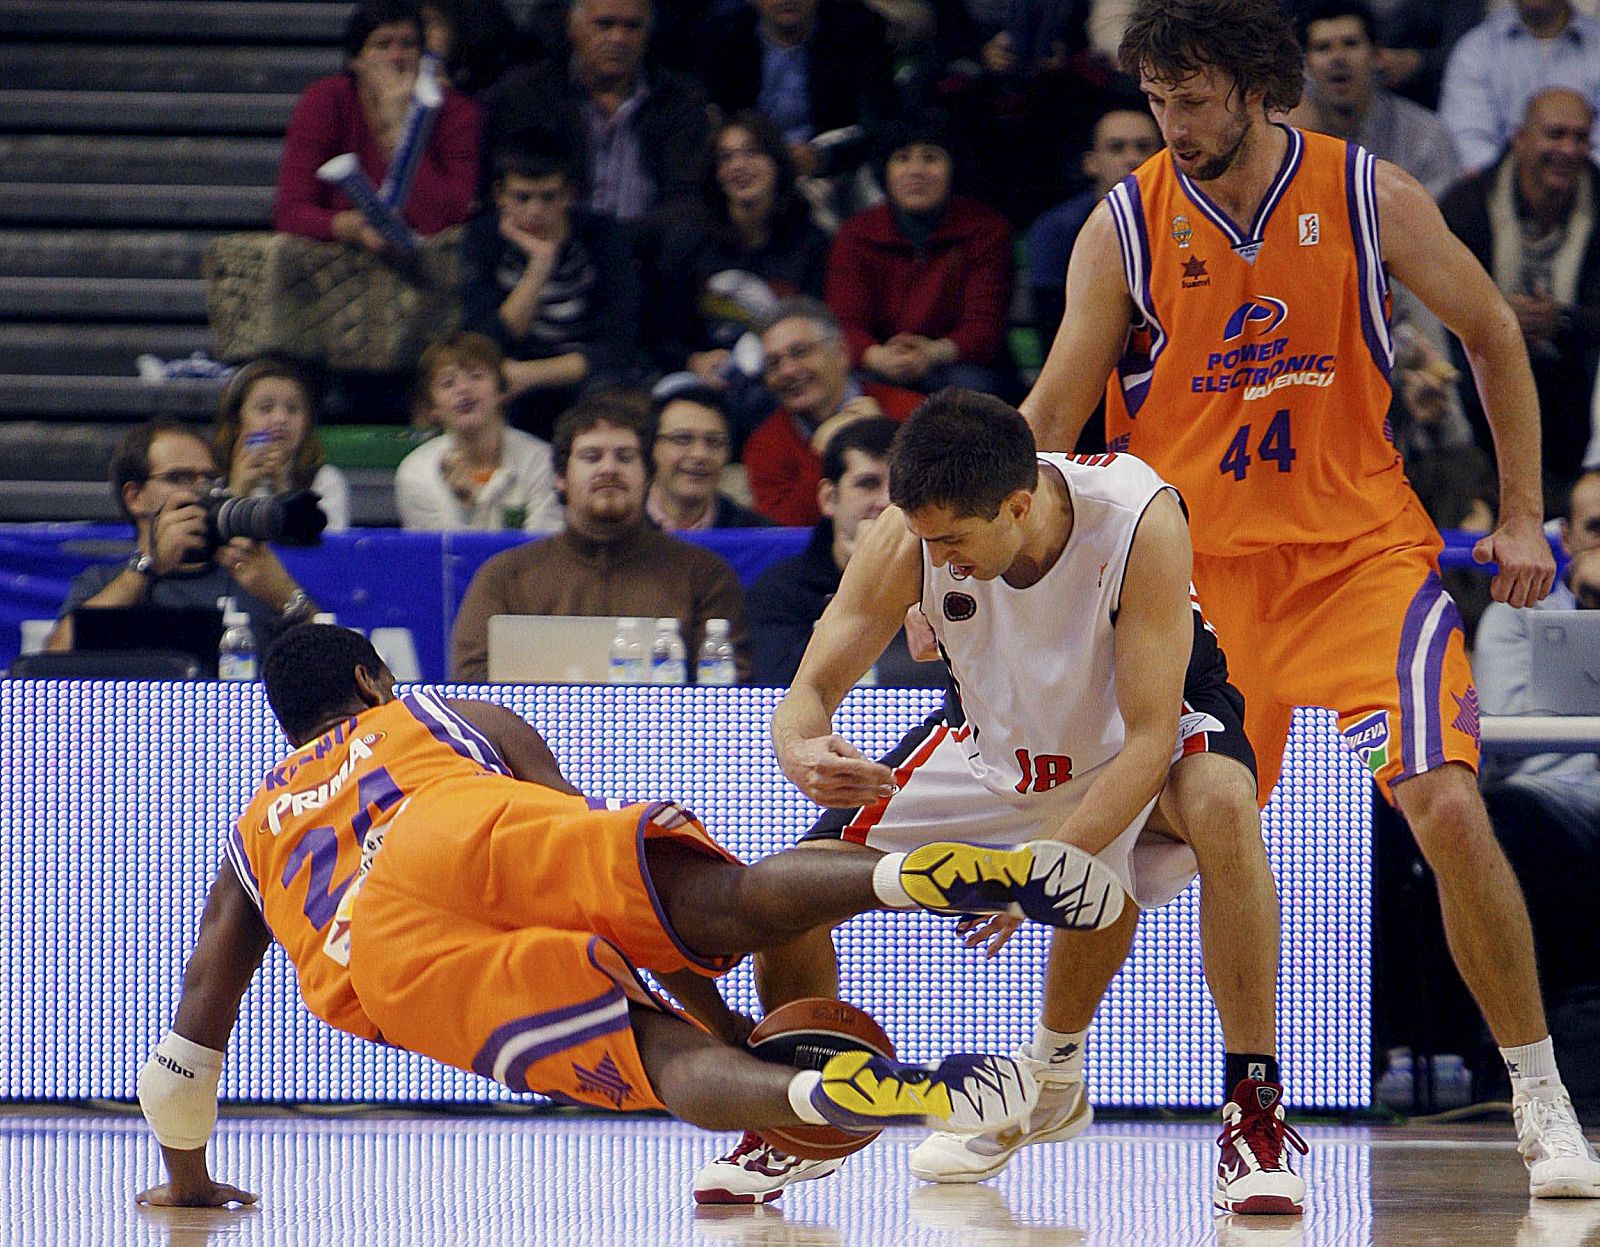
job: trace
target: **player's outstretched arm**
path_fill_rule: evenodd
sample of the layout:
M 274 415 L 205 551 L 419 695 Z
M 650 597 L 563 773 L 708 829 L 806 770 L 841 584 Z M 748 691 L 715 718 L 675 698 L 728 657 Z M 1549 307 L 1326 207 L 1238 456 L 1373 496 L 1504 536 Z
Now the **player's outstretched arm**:
M 1120 259 L 1121 251 L 1116 228 L 1105 200 L 1093 210 L 1074 245 L 1066 280 L 1064 315 L 1037 381 L 1019 408 L 1031 423 L 1040 450 L 1070 452 L 1105 391 L 1107 380 L 1124 350 L 1134 311 Z
M 518 714 L 496 703 L 481 700 L 451 698 L 448 704 L 487 737 L 517 779 L 536 783 L 568 794 L 581 795 L 580 791 L 565 779 L 553 754 L 540 734 Z
M 864 531 L 847 565 L 839 589 L 816 624 L 790 689 L 774 712 L 771 729 L 777 759 L 786 776 L 817 804 L 845 809 L 868 804 L 892 793 L 892 772 L 832 732 L 832 716 L 848 691 L 881 655 L 921 592 L 921 543 L 907 531 L 902 511 L 890 506 Z
M 1390 274 L 1411 289 L 1460 339 L 1468 357 L 1482 404 L 1494 435 L 1499 479 L 1499 521 L 1496 530 L 1478 543 L 1473 552 L 1479 562 L 1496 562 L 1499 568 L 1491 587 L 1495 599 L 1520 608 L 1545 598 L 1554 582 L 1555 564 L 1543 531 L 1539 408 L 1536 389 L 1517 318 L 1492 279 L 1465 244 L 1451 232 L 1434 201 L 1415 179 L 1390 163 L 1378 161 L 1376 185 L 1384 262 Z
M 733 1046 L 743 1045 L 755 1023 L 753 1019 L 732 1009 L 726 1002 L 714 980 L 689 970 L 667 973 L 657 972 L 656 976 L 683 1008 L 712 1033 Z
M 1175 494 L 1165 489 L 1152 500 L 1138 526 L 1125 570 L 1115 628 L 1115 675 L 1118 705 L 1127 731 L 1123 747 L 1094 780 L 1080 803 L 1056 835 L 1092 854 L 1104 849 L 1127 827 L 1164 785 L 1177 737 L 1185 677 L 1193 640 L 1192 604 L 1190 599 L 1191 551 L 1187 525 Z
M 178 1011 L 174 1024 L 140 1072 L 138 1086 L 140 1104 L 161 1145 L 169 1181 L 140 1193 L 137 1202 L 158 1205 L 213 1207 L 256 1203 L 256 1195 L 210 1178 L 205 1151 L 217 1114 L 216 1085 L 220 1077 L 222 1056 L 237 1017 L 240 1001 L 272 939 L 266 924 L 229 863 L 223 861 L 209 894 L 196 947 L 186 967 Z

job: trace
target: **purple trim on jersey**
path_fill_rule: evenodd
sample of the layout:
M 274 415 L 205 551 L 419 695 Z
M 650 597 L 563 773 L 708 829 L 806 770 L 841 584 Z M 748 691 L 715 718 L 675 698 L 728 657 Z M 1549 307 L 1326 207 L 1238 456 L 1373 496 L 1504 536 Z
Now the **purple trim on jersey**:
M 1358 300 L 1363 336 L 1374 364 L 1387 382 L 1392 378 L 1392 349 L 1388 331 L 1386 298 L 1388 291 L 1387 279 L 1383 269 L 1375 184 L 1375 158 L 1357 145 L 1347 143 L 1345 176 L 1347 208 L 1358 269 Z
M 1152 336 L 1148 354 L 1124 353 L 1117 363 L 1118 379 L 1130 417 L 1136 417 L 1148 395 L 1156 362 L 1165 348 L 1167 337 L 1157 315 L 1150 287 L 1150 277 L 1153 267 L 1140 186 L 1135 175 L 1131 174 L 1108 194 L 1106 201 L 1117 233 L 1127 289 L 1140 317 L 1135 327 L 1147 328 Z
M 551 1054 L 585 1041 L 595 1035 L 626 1028 L 628 1023 L 626 1010 L 622 1012 L 619 1020 L 610 1013 L 618 1002 L 626 1000 L 622 990 L 614 986 L 592 999 L 512 1020 L 495 1029 L 473 1059 L 472 1070 L 481 1076 L 492 1079 L 499 1059 L 506 1046 L 526 1034 L 602 1012 L 608 1015 L 580 1029 L 565 1032 L 532 1047 L 517 1057 L 508 1068 L 505 1084 L 515 1090 L 527 1090 L 524 1076 L 533 1063 Z
M 507 775 L 512 774 L 491 743 L 468 721 L 441 701 L 425 694 L 411 692 L 401 699 L 408 710 L 436 739 L 464 757 L 492 772 Z
M 225 855 L 245 892 L 259 911 L 263 908 L 259 884 L 245 849 L 242 832 L 236 822 L 231 828 L 225 840 Z
M 1227 236 L 1232 246 L 1236 249 L 1261 240 L 1272 213 L 1285 194 L 1301 163 L 1305 141 L 1298 130 L 1287 126 L 1280 126 L 1288 136 L 1288 144 L 1282 164 L 1272 184 L 1252 220 L 1248 236 L 1177 166 L 1176 159 L 1169 154 L 1180 187 L 1193 204 Z

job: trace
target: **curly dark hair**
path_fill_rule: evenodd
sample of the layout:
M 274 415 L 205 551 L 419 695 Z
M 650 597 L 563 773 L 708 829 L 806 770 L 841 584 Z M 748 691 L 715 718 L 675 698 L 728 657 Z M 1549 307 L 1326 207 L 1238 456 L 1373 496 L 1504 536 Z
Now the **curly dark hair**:
M 1211 67 L 1231 77 L 1241 94 L 1258 89 L 1265 92 L 1264 106 L 1269 113 L 1288 111 L 1300 101 L 1303 84 L 1303 53 L 1281 0 L 1137 0 L 1117 53 L 1121 67 L 1137 80 L 1142 74 L 1170 84 Z
M 262 674 L 268 701 L 286 737 L 296 746 L 306 742 L 330 716 L 359 706 L 361 698 L 355 683 L 355 668 L 361 666 L 375 679 L 385 670 L 383 661 L 366 637 L 350 629 L 334 625 L 313 623 L 296 626 L 283 633 L 268 649 L 262 663 Z
M 758 149 L 774 163 L 776 172 L 770 227 L 774 237 L 788 237 L 801 231 L 810 218 L 810 206 L 797 185 L 797 172 L 789 148 L 775 122 L 756 109 L 738 111 L 713 128 L 706 151 L 701 180 L 701 196 L 710 220 L 712 232 L 726 245 L 739 247 L 739 235 L 731 220 L 727 198 L 717 177 L 716 152 L 718 143 L 730 130 L 741 130 L 749 135 Z

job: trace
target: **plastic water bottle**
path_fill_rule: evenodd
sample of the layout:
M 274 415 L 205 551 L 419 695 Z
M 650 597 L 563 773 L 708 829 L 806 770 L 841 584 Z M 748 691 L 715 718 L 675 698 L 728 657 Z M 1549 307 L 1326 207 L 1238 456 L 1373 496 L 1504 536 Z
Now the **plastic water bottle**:
M 707 621 L 703 640 L 698 657 L 696 671 L 696 683 L 701 686 L 712 685 L 733 685 L 737 678 L 733 646 L 729 638 L 730 625 L 728 619 L 712 618 Z
M 642 620 L 632 617 L 622 617 L 617 620 L 617 627 L 611 643 L 609 659 L 608 682 L 614 684 L 634 684 L 646 682 L 645 644 L 641 634 Z
M 222 680 L 252 681 L 258 678 L 257 643 L 247 614 L 238 608 L 232 598 L 225 598 L 224 603 L 224 630 L 219 644 L 218 661 L 218 677 Z
M 687 683 L 687 663 L 686 650 L 680 634 L 678 620 L 674 617 L 657 618 L 654 638 L 650 647 L 651 683 L 665 685 L 681 685 Z

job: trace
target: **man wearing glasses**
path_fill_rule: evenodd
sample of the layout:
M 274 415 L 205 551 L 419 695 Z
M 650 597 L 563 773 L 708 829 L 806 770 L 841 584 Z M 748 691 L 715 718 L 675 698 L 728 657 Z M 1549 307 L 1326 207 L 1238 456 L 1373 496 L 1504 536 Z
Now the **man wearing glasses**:
M 798 297 L 782 301 L 767 320 L 761 335 L 766 385 L 782 405 L 751 433 L 743 452 L 755 508 L 783 526 L 810 526 L 820 518 L 817 490 L 822 478 L 821 450 L 840 427 L 859 419 L 882 416 L 902 422 L 925 397 L 913 391 L 877 381 L 858 381 L 850 372 L 848 348 L 839 323 L 825 304 L 813 298 Z
M 125 562 L 91 566 L 75 577 L 45 647 L 53 652 L 73 649 L 72 613 L 80 607 L 216 608 L 219 599 L 230 595 L 249 616 L 258 645 L 264 649 L 287 626 L 309 620 L 318 608 L 266 544 L 237 538 L 212 551 L 205 541 L 206 520 L 200 499 L 218 473 L 211 451 L 199 435 L 182 424 L 159 419 L 131 430 L 118 444 L 111 461 L 110 480 L 114 497 L 135 528 L 136 550 Z
M 770 521 L 719 491 L 732 451 L 732 438 L 721 395 L 693 372 L 678 372 L 662 378 L 652 392 L 652 411 L 656 424 L 652 450 L 653 474 L 645 505 L 646 514 L 663 532 L 770 526 Z

